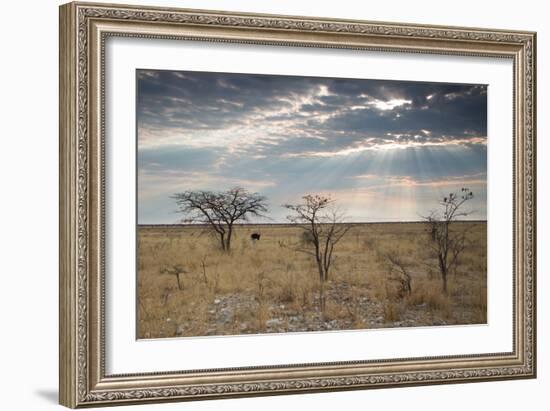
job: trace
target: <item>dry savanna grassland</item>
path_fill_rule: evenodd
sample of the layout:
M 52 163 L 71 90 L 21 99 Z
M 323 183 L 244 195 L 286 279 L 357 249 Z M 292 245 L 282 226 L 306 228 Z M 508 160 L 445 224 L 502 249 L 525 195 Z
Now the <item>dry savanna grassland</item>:
M 148 338 L 361 329 L 486 323 L 487 302 L 486 261 L 486 222 L 454 222 L 451 229 L 466 231 L 466 245 L 453 271 L 448 274 L 448 293 L 442 292 L 442 281 L 435 256 L 431 253 L 429 227 L 426 223 L 375 223 L 354 225 L 335 247 L 333 261 L 328 278 L 323 284 L 324 309 L 320 308 L 320 281 L 314 256 L 295 250 L 304 241 L 302 228 L 292 225 L 240 225 L 236 227 L 230 253 L 223 252 L 211 231 L 204 227 L 190 225 L 158 226 L 140 226 L 138 230 L 138 338 Z M 404 287 L 403 268 L 410 278 L 410 291 Z M 251 233 L 261 233 L 261 239 L 255 242 L 251 239 Z

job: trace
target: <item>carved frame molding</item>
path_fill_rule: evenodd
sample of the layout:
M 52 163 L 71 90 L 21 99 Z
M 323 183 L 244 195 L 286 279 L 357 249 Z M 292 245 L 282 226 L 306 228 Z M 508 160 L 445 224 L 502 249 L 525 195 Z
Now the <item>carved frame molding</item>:
M 70 3 L 60 7 L 60 402 L 69 407 L 273 394 L 479 381 L 516 378 L 532 378 L 536 376 L 535 237 L 536 218 L 535 201 L 535 141 L 536 34 L 526 32 L 369 22 L 177 9 L 152 8 L 85 3 Z M 134 375 L 106 376 L 104 370 L 104 191 L 104 41 L 111 36 L 233 42 L 272 45 L 345 48 L 413 53 L 489 56 L 514 59 L 514 226 L 515 252 L 514 351 L 510 353 L 490 353 L 482 355 L 259 367 Z

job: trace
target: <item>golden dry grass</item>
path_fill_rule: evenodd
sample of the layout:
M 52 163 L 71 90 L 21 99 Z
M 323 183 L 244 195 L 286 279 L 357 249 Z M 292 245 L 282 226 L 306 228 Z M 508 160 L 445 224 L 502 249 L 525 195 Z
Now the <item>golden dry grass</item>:
M 185 336 L 244 334 L 250 333 L 353 329 L 450 324 L 486 324 L 486 222 L 455 223 L 455 230 L 467 230 L 468 245 L 463 253 L 458 269 L 449 276 L 449 295 L 442 294 L 441 279 L 428 252 L 429 242 L 425 224 L 410 223 L 361 224 L 354 227 L 335 248 L 335 260 L 325 287 L 326 305 L 324 313 L 319 310 L 319 280 L 314 260 L 311 256 L 293 250 L 290 245 L 300 241 L 302 229 L 288 225 L 240 226 L 236 229 L 231 254 L 220 252 L 216 239 L 200 227 L 184 226 L 138 227 L 138 338 L 155 338 Z M 403 261 L 412 277 L 412 293 L 404 295 L 399 284 L 390 273 L 390 265 L 387 257 L 390 253 Z M 254 243 L 249 239 L 252 232 L 261 232 L 261 240 Z M 180 289 L 175 273 L 178 269 L 185 272 L 180 274 Z

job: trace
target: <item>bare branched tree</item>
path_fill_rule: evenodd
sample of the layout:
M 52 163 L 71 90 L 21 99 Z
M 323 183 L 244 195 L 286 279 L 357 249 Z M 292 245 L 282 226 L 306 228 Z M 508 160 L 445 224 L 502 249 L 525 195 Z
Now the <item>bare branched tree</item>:
M 409 272 L 407 265 L 404 260 L 394 255 L 386 254 L 386 257 L 389 263 L 388 265 L 389 271 L 389 280 L 399 282 L 399 291 L 398 296 L 401 298 L 406 295 L 410 296 L 412 292 L 412 277 Z
M 459 257 L 466 245 L 466 233 L 463 231 L 451 230 L 452 223 L 463 217 L 468 216 L 472 212 L 464 210 L 464 204 L 474 197 L 473 192 L 466 188 L 461 188 L 460 193 L 451 193 L 440 201 L 441 210 L 437 211 L 432 211 L 430 215 L 424 219 L 429 223 L 430 239 L 431 237 L 430 246 L 437 260 L 437 264 L 442 280 L 442 287 L 444 294 L 448 293 L 447 281 L 449 272 L 456 269 L 459 261 Z
M 298 204 L 287 204 L 283 206 L 294 213 L 286 217 L 292 223 L 303 229 L 305 234 L 302 237 L 301 241 L 290 246 L 295 250 L 312 256 L 315 260 L 318 270 L 320 285 L 320 296 L 321 310 L 324 311 L 324 283 L 328 280 L 330 269 L 334 260 L 334 249 L 337 244 L 351 228 L 352 226 L 348 224 L 344 224 L 344 215 L 334 205 L 334 200 L 327 196 L 317 195 L 307 195 L 301 198 L 304 200 Z
M 161 268 L 160 273 L 163 274 L 167 274 L 174 275 L 177 281 L 179 291 L 184 289 L 183 284 L 181 280 L 181 275 L 184 274 L 188 274 L 188 271 L 183 268 L 183 266 L 179 265 L 173 265 L 175 266 L 165 267 Z
M 178 212 L 184 214 L 185 217 L 183 221 L 187 223 L 199 223 L 209 225 L 214 231 L 219 238 L 221 249 L 227 252 L 231 251 L 230 250 L 233 233 L 234 224 L 240 221 L 247 221 L 252 216 L 259 217 L 263 217 L 267 210 L 267 206 L 266 197 L 256 193 L 251 193 L 243 188 L 236 187 L 223 192 L 201 191 L 187 191 L 180 193 L 176 193 L 172 197 L 176 202 L 179 208 Z

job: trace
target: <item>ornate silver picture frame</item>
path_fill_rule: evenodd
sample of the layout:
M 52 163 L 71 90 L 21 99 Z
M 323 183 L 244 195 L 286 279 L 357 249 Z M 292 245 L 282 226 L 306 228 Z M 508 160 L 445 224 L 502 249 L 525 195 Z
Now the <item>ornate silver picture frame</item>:
M 60 403 L 70 408 L 151 402 L 180 401 L 277 394 L 285 394 L 528 378 L 536 377 L 536 34 L 531 32 L 325 19 L 314 18 L 85 3 L 70 3 L 60 7 L 60 350 Z M 147 370 L 137 373 L 108 373 L 106 369 L 108 317 L 106 313 L 107 276 L 106 219 L 106 159 L 109 147 L 106 143 L 105 106 L 108 87 L 105 76 L 107 41 L 113 38 L 137 38 L 145 40 L 199 41 L 220 44 L 247 44 L 262 47 L 299 47 L 397 53 L 412 55 L 499 58 L 513 63 L 510 85 L 513 90 L 513 109 L 510 114 L 513 175 L 508 176 L 513 188 L 513 247 L 506 252 L 513 254 L 511 350 L 504 352 L 371 359 L 351 358 L 347 361 L 296 362 L 291 364 L 274 364 L 266 357 L 262 365 L 213 368 L 208 367 L 166 371 Z M 224 71 L 222 60 L 217 71 Z

